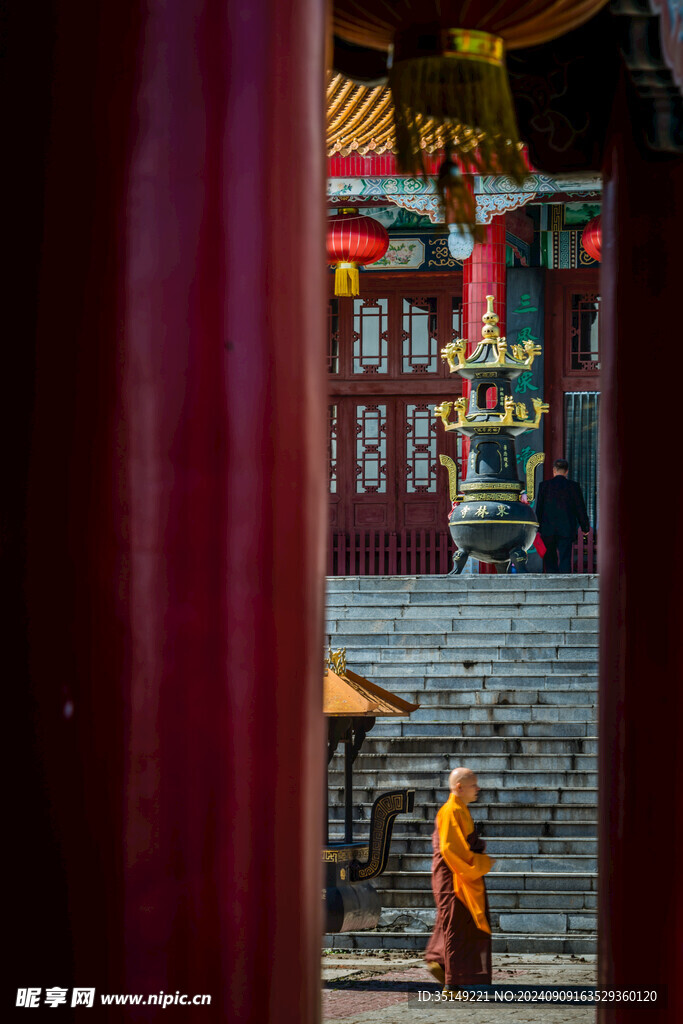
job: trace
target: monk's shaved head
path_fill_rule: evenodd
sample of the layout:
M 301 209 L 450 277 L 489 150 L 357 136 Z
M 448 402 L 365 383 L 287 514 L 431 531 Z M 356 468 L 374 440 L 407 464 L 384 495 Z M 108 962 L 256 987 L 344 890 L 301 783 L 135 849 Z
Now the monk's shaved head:
M 449 779 L 449 787 L 450 791 L 454 791 L 459 782 L 469 782 L 476 778 L 476 774 L 471 770 L 464 767 L 457 767 L 450 772 Z

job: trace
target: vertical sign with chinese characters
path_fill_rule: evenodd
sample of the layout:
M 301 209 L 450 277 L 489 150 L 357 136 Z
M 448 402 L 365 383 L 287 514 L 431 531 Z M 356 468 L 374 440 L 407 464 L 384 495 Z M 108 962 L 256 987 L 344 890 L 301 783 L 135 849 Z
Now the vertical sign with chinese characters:
M 530 341 L 544 347 L 544 279 L 545 271 L 541 268 L 507 268 L 507 337 L 508 347 Z M 533 415 L 532 399 L 537 398 L 542 400 L 544 396 L 544 352 L 534 360 L 530 370 L 523 371 L 512 385 L 512 391 L 516 402 L 525 402 L 530 419 Z M 527 462 L 532 455 L 543 450 L 543 422 L 539 427 L 520 436 L 517 441 L 517 459 L 520 479 L 525 482 Z M 537 485 L 542 477 L 538 470 Z

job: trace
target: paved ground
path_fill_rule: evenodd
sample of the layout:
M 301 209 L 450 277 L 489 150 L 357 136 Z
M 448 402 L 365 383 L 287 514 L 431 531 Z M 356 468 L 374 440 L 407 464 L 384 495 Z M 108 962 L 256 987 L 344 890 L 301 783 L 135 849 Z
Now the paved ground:
M 461 1024 L 594 1024 L 596 1015 L 593 1007 L 560 1005 L 506 1005 L 447 1003 L 434 1001 L 439 989 L 424 967 L 422 959 L 403 952 L 357 951 L 334 951 L 323 956 L 323 1021 L 347 1024 L 440 1024 L 446 1021 Z M 493 984 L 501 985 L 595 985 L 596 956 L 586 955 L 522 955 L 500 954 L 494 956 Z

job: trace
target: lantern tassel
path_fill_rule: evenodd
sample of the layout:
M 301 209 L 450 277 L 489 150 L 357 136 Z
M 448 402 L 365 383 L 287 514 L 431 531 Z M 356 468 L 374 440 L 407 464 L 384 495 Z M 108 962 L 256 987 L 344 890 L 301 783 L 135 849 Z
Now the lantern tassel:
M 389 78 L 394 102 L 397 154 L 400 170 L 413 174 L 425 171 L 425 158 L 421 143 L 421 133 L 427 121 L 442 128 L 445 143 L 466 167 L 470 165 L 480 173 L 507 174 L 520 185 L 528 173 L 519 144 L 515 113 L 504 60 L 479 59 L 471 54 L 449 53 L 437 55 L 409 57 L 396 61 L 391 69 Z
M 482 242 L 485 237 L 485 230 L 482 225 L 476 224 L 476 203 L 471 185 L 461 172 L 453 158 L 451 150 L 447 146 L 445 159 L 439 170 L 437 178 L 437 188 L 441 199 L 443 218 L 450 231 L 455 228 L 463 236 L 469 235 L 473 242 Z
M 352 297 L 359 295 L 359 270 L 354 264 L 348 263 L 338 263 L 335 269 L 335 295 L 343 297 Z

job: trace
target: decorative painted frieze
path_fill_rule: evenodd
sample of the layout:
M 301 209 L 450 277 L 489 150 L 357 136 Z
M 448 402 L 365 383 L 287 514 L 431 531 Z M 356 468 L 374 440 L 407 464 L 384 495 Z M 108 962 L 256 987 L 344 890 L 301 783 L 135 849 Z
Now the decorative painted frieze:
M 601 178 L 596 175 L 556 175 L 529 174 L 521 186 L 516 186 L 513 180 L 505 176 L 473 176 L 477 223 L 489 224 L 493 217 L 521 207 L 540 197 L 565 194 L 599 196 L 601 191 Z M 328 178 L 327 193 L 329 198 L 359 205 L 366 201 L 386 198 L 394 205 L 428 217 L 433 224 L 443 220 L 441 205 L 434 178 L 394 176 L 384 177 Z

